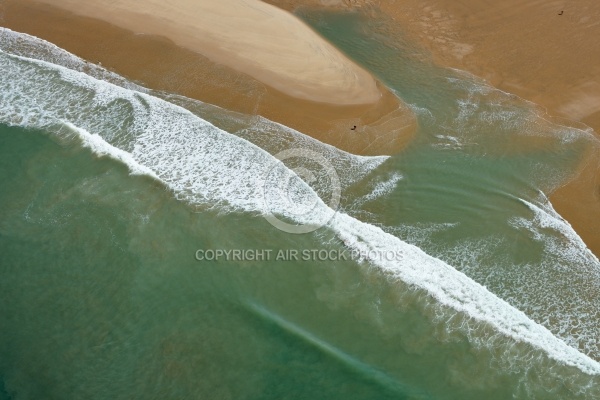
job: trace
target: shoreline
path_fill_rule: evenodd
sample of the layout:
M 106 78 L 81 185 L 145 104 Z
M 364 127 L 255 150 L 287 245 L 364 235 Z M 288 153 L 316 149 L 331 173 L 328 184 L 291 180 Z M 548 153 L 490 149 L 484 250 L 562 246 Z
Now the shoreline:
M 589 0 L 583 0 L 575 4 L 509 0 L 499 3 L 489 3 L 478 0 L 463 0 L 455 2 L 448 0 L 403 0 L 403 10 L 387 2 L 377 2 L 382 11 L 402 23 L 407 32 L 432 53 L 435 63 L 467 71 L 486 80 L 492 86 L 506 92 L 512 93 L 543 108 L 551 118 L 565 119 L 589 126 L 600 140 L 600 67 L 600 40 L 600 23 L 592 23 L 600 20 L 600 3 Z M 595 146 L 583 159 L 573 178 L 549 194 L 549 199 L 558 213 L 569 222 L 595 256 L 600 258 L 600 146 Z
M 401 32 L 430 52 L 435 64 L 469 72 L 487 81 L 490 85 L 545 107 L 550 115 L 584 123 L 600 133 L 600 40 L 600 3 L 593 0 L 580 0 L 574 4 L 513 0 L 491 3 L 480 0 L 399 0 L 395 1 L 369 0 L 263 0 L 293 13 L 298 7 L 327 8 L 334 10 L 362 10 L 368 13 L 382 12 L 399 24 Z
M 382 85 L 376 83 L 383 96 L 376 104 L 338 106 L 294 98 L 244 73 L 214 62 L 196 52 L 181 47 L 163 36 L 140 35 L 101 20 L 79 16 L 46 4 L 30 1 L 9 0 L 4 3 L 5 14 L 2 25 L 14 30 L 24 32 L 47 40 L 89 61 L 98 62 L 132 81 L 153 89 L 175 93 L 238 112 L 261 116 L 283 124 L 345 151 L 363 155 L 386 155 L 398 153 L 413 139 L 416 129 L 416 120 L 411 110 Z M 575 177 L 549 195 L 557 212 L 569 222 L 596 256 L 600 256 L 600 150 L 592 149 Z M 458 29 L 456 20 L 447 20 L 439 37 L 452 37 L 459 46 L 452 47 L 449 43 L 430 41 L 426 47 L 430 50 L 436 63 L 465 70 L 483 78 L 472 65 L 477 66 L 477 57 L 471 56 L 475 49 L 460 44 L 467 28 Z M 447 18 L 432 6 L 445 4 L 444 0 L 429 0 L 427 4 L 416 5 L 412 0 L 404 0 L 408 10 L 414 7 L 416 17 L 399 28 L 417 36 L 424 18 L 429 18 L 429 29 L 435 21 Z M 501 90 L 514 93 L 547 109 L 549 116 L 566 117 L 545 104 L 535 101 L 535 97 L 546 96 L 557 101 L 562 97 L 540 92 L 531 97 L 532 88 L 520 93 L 505 86 L 513 80 L 505 77 L 504 85 L 496 86 Z M 291 11 L 301 5 L 325 7 L 319 0 L 268 0 L 273 4 Z M 389 14 L 398 22 L 398 9 L 385 2 L 379 10 Z M 497 64 L 495 75 L 506 77 L 517 70 L 511 69 L 502 70 L 502 64 Z M 330 6 L 340 9 L 349 9 L 340 1 L 332 1 Z M 376 126 L 387 123 L 386 132 L 377 132 Z M 502 21 L 501 16 L 495 16 L 491 22 L 491 30 L 494 22 Z M 487 59 L 480 68 L 488 67 L 494 63 Z M 457 7 L 478 1 L 466 0 Z M 593 113 L 587 116 L 583 123 L 594 117 Z M 423 38 L 415 38 L 417 42 L 423 44 Z M 563 51 L 567 53 L 572 50 L 567 46 Z M 358 125 L 357 131 L 351 130 L 353 125 Z M 538 80 L 542 82 L 545 75 L 541 74 Z M 496 58 L 504 56 L 500 52 Z
M 355 0 L 351 2 L 343 0 L 264 0 L 292 12 L 301 6 L 337 10 L 361 10 L 375 15 L 380 11 L 395 21 L 402 33 L 428 51 L 436 64 L 469 72 L 485 80 L 492 86 L 543 107 L 550 118 L 565 119 L 591 127 L 600 140 L 600 40 L 600 3 L 593 0 L 581 0 L 576 4 L 554 3 L 515 0 L 493 3 L 476 0 L 402 0 L 393 2 L 374 0 Z M 557 212 L 567 220 L 593 253 L 600 259 L 600 148 L 592 148 L 571 180 L 555 190 L 549 197 Z
M 259 115 L 292 128 L 326 143 L 355 154 L 366 155 L 389 155 L 399 153 L 412 139 L 418 126 L 413 111 L 369 74 L 379 94 L 378 100 L 371 104 L 357 104 L 343 105 L 331 104 L 294 97 L 252 77 L 244 71 L 234 69 L 214 62 L 204 55 L 178 45 L 167 37 L 137 33 L 118 27 L 100 19 L 84 17 L 53 6 L 35 1 L 9 0 L 4 3 L 4 17 L 0 24 L 5 27 L 44 39 L 84 59 L 102 66 L 117 73 L 134 82 L 151 89 L 175 93 L 234 111 L 252 115 Z M 384 123 L 391 124 L 391 128 L 385 132 L 377 132 L 376 126 Z M 351 129 L 356 124 L 357 130 Z
M 354 105 L 373 104 L 380 100 L 381 94 L 375 80 L 371 74 L 348 58 L 294 15 L 272 5 L 256 0 L 177 0 L 170 2 L 155 0 L 146 0 L 142 9 L 134 0 L 98 0 L 94 2 L 83 2 L 79 0 L 36 0 L 42 4 L 47 4 L 82 17 L 99 19 L 139 35 L 161 36 L 171 41 L 176 45 L 201 54 L 216 63 L 241 71 L 262 82 L 292 97 L 322 103 L 338 105 Z

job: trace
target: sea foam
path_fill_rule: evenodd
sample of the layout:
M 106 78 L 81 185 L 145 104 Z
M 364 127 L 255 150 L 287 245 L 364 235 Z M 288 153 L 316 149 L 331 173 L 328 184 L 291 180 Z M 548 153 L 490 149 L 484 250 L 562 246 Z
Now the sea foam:
M 217 207 L 225 211 L 243 211 L 259 215 L 265 213 L 263 196 L 264 176 L 273 169 L 276 175 L 289 175 L 289 170 L 269 153 L 252 143 L 224 131 L 201 119 L 187 110 L 158 98 L 101 81 L 79 72 L 45 62 L 2 52 L 0 58 L 2 70 L 0 100 L 0 123 L 57 131 L 56 126 L 62 124 L 77 132 L 92 150 L 102 155 L 110 153 L 113 157 L 152 173 L 169 187 L 177 198 L 196 206 Z M 403 261 L 376 260 L 371 262 L 392 278 L 400 280 L 415 290 L 424 291 L 440 313 L 463 314 L 471 323 L 493 327 L 498 336 L 505 338 L 502 345 L 511 347 L 511 343 L 526 343 L 533 348 L 540 350 L 551 359 L 593 375 L 600 375 L 600 364 L 569 346 L 546 329 L 457 270 L 378 228 L 338 212 L 327 225 L 347 247 L 359 251 L 401 251 L 404 255 Z M 298 217 L 285 202 L 273 203 L 269 211 L 304 224 L 319 222 L 319 218 L 331 212 L 323 202 L 317 198 L 315 213 Z M 316 196 L 314 190 L 300 179 L 294 179 L 289 188 L 297 198 Z M 476 331 L 468 325 L 455 328 L 476 346 Z M 527 363 L 528 355 L 524 354 L 518 361 Z M 509 350 L 506 356 L 516 357 Z

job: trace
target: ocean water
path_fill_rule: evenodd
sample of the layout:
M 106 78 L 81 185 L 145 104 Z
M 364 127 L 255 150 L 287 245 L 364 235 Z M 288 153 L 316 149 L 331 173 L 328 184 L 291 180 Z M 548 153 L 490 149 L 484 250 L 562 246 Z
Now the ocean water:
M 416 139 L 403 153 L 390 157 L 362 157 L 345 153 L 269 120 L 236 113 L 167 93 L 156 93 L 87 63 L 41 40 L 0 29 L 0 399 L 7 399 L 508 399 L 600 399 L 600 263 L 568 224 L 553 209 L 547 194 L 575 173 L 590 147 L 599 145 L 590 130 L 547 119 L 534 105 L 497 90 L 462 72 L 437 67 L 385 23 L 365 19 L 359 14 L 306 13 L 299 15 L 350 56 L 374 73 L 414 109 L 420 123 Z M 268 222 L 271 216 L 288 226 L 324 226 L 305 234 L 286 233 Z M 210 259 L 212 250 L 241 251 L 258 257 Z M 279 162 L 289 148 L 305 151 Z M 286 197 L 277 196 L 280 183 L 285 182 Z
M 597 359 L 600 354 L 600 270 L 598 261 L 568 224 L 553 209 L 546 196 L 576 172 L 591 149 L 599 147 L 599 141 L 589 128 L 564 121 L 554 122 L 536 105 L 491 87 L 484 82 L 464 72 L 436 67 L 426 60 L 427 56 L 404 41 L 400 31 L 382 16 L 377 17 L 378 24 L 371 23 L 359 14 L 312 13 L 302 16 L 326 37 L 373 72 L 410 104 L 419 117 L 420 130 L 417 139 L 405 153 L 393 158 L 394 165 L 387 173 L 403 176 L 384 197 L 358 199 L 360 213 L 367 214 L 389 231 L 449 263 L 552 330 L 572 345 Z

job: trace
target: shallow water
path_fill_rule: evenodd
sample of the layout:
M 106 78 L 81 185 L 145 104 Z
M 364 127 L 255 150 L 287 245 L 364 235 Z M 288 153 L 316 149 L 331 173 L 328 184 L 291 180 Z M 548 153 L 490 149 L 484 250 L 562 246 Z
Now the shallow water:
M 376 74 L 416 110 L 420 126 L 416 141 L 401 154 L 390 158 L 362 158 L 340 152 L 279 125 L 165 94 L 132 92 L 59 67 L 67 55 L 56 53 L 48 64 L 0 53 L 3 74 L 0 78 L 0 270 L 0 399 L 79 398 L 342 399 L 474 399 L 537 398 L 592 399 L 600 396 L 598 288 L 600 265 L 564 220 L 554 213 L 545 195 L 573 173 L 593 138 L 586 132 L 545 121 L 534 107 L 459 72 L 435 68 L 424 56 L 397 37 L 391 47 L 387 25 L 358 22 L 360 15 L 302 15 L 325 36 Z M 272 156 L 289 147 L 309 148 L 325 155 L 341 179 L 341 209 L 326 227 L 305 235 L 285 234 L 262 218 L 264 185 L 254 179 L 273 167 L 276 175 L 287 172 Z M 312 223 L 324 214 L 331 184 L 320 175 L 314 180 L 291 179 L 292 198 L 317 205 L 311 214 L 297 215 L 287 202 L 270 202 L 272 212 L 289 222 Z M 196 260 L 198 249 L 272 251 L 262 260 Z M 400 252 L 400 259 L 355 260 L 329 256 L 361 251 Z M 301 259 L 305 250 L 327 251 L 329 257 Z M 290 258 L 276 260 L 278 250 L 300 251 L 299 259 Z M 133 85 L 102 75 L 104 79 L 135 90 Z M 311 163 L 286 163 L 288 168 L 315 167 Z M 69 60 L 69 68 L 78 70 L 77 60 Z
M 549 328 L 575 347 L 596 358 L 600 357 L 600 263 L 586 248 L 574 231 L 552 208 L 546 196 L 576 172 L 589 149 L 600 144 L 593 134 L 581 128 L 553 123 L 536 105 L 490 87 L 483 81 L 460 71 L 436 67 L 427 60 L 427 55 L 405 43 L 401 31 L 382 15 L 375 19 L 377 23 L 358 14 L 313 13 L 301 15 L 327 38 L 374 73 L 411 105 L 419 117 L 420 130 L 417 139 L 406 151 L 390 160 L 391 167 L 377 169 L 383 172 L 375 181 L 384 182 L 394 173 L 403 176 L 387 194 L 374 200 L 359 197 L 357 212 L 368 220 L 386 226 L 387 230 L 449 263 Z

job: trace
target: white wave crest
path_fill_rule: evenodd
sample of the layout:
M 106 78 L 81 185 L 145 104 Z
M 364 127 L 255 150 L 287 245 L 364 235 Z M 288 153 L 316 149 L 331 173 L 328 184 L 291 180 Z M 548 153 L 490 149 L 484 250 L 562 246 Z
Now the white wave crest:
M 93 150 L 102 153 L 109 153 L 126 162 L 132 162 L 151 171 L 172 190 L 176 197 L 193 204 L 264 214 L 263 190 L 265 174 L 275 168 L 276 174 L 286 175 L 289 170 L 258 146 L 221 130 L 182 108 L 146 94 L 132 91 L 90 77 L 84 74 L 45 62 L 0 52 L 0 63 L 3 73 L 0 77 L 0 123 L 44 129 L 66 120 L 75 127 Z M 454 268 L 374 226 L 362 222 L 338 212 L 328 225 L 348 247 L 360 252 L 371 251 L 385 252 L 402 251 L 404 261 L 375 260 L 374 264 L 393 277 L 425 292 L 443 306 L 467 315 L 471 319 L 494 327 L 500 334 L 544 351 L 550 358 L 593 375 L 600 375 L 600 364 L 564 343 L 549 331 Z M 301 224 L 318 224 L 320 216 L 331 212 L 321 200 L 317 198 L 315 214 L 302 216 Z M 315 197 L 314 190 L 297 178 L 290 187 L 295 198 Z M 286 202 L 272 204 L 269 211 L 291 219 L 297 218 Z

